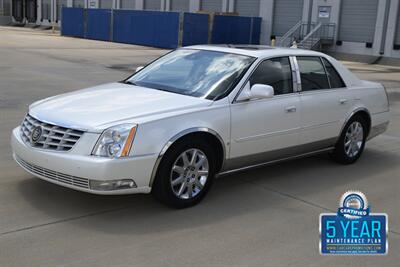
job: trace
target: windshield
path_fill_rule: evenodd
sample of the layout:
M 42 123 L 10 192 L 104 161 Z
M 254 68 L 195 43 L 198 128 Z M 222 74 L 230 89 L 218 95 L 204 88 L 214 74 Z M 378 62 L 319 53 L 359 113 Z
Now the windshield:
M 247 56 L 220 52 L 212 51 L 188 49 L 178 49 L 160 58 L 126 80 L 125 82 L 136 85 L 180 94 L 209 99 L 214 99 L 229 92 L 234 87 L 251 64 L 256 59 Z

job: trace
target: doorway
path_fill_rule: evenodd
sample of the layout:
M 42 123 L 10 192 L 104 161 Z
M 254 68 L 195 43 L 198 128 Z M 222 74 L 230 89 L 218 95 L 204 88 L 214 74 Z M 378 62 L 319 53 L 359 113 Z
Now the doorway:
M 22 23 L 35 23 L 37 19 L 37 0 L 13 0 L 12 3 L 12 15 L 15 20 L 16 21 Z

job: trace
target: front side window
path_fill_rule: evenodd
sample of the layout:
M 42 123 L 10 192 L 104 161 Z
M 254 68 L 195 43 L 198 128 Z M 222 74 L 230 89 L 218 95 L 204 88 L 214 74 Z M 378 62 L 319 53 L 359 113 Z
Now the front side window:
M 250 66 L 255 60 L 255 58 L 242 55 L 213 51 L 190 49 L 178 49 L 160 58 L 126 80 L 125 82 L 136 85 L 170 92 L 213 100 L 222 95 L 225 95 L 230 92 Z
M 297 61 L 299 66 L 301 79 L 302 91 L 307 91 L 324 89 L 328 89 L 330 88 L 326 72 L 319 57 L 297 57 Z
M 274 89 L 274 94 L 277 95 L 292 93 L 293 91 L 292 74 L 291 69 L 290 62 L 288 57 L 283 57 L 279 58 L 275 58 L 266 60 L 261 63 L 257 68 L 252 75 L 250 79 L 250 85 L 259 84 L 271 85 Z
M 336 70 L 330 62 L 324 58 L 323 59 L 323 60 L 328 76 L 330 82 L 331 88 L 341 88 L 346 87 L 342 79 Z

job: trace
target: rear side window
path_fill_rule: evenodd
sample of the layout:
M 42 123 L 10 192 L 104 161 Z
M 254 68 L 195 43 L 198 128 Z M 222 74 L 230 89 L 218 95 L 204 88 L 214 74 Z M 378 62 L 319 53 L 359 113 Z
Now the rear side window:
M 302 91 L 307 91 L 325 89 L 330 89 L 327 75 L 321 61 L 320 57 L 297 57 L 298 65 L 299 65 L 302 87 Z
M 346 86 L 342 79 L 336 70 L 330 62 L 324 58 L 323 59 L 323 60 L 328 76 L 330 82 L 331 88 L 341 88 L 346 87 Z
M 277 95 L 292 93 L 293 91 L 292 75 L 289 58 L 287 57 L 282 57 L 280 58 L 275 58 L 266 60 L 261 63 L 257 68 L 252 75 L 250 79 L 250 85 L 259 84 L 271 85 L 274 89 L 274 94 Z

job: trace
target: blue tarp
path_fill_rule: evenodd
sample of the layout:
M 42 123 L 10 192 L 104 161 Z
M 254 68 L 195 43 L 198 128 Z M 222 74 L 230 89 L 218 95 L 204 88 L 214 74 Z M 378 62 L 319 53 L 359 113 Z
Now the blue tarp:
M 111 34 L 110 30 L 111 30 L 111 9 L 87 9 L 86 21 L 86 25 L 85 38 L 106 41 L 110 41 Z
M 61 34 L 65 36 L 82 37 L 84 37 L 84 19 L 85 17 L 83 8 L 68 8 L 62 7 L 62 12 L 61 33 Z
M 209 14 L 202 14 L 190 13 L 184 12 L 183 27 L 182 46 L 194 45 L 199 44 L 208 44 L 209 19 Z
M 261 22 L 261 18 L 246 17 L 234 16 L 222 16 L 218 15 L 214 17 L 212 33 L 212 38 L 211 42 L 215 44 L 259 44 L 259 39 Z
M 179 33 L 179 12 L 142 11 L 130 10 L 114 10 L 113 37 L 113 41 L 117 42 L 134 44 L 151 46 L 165 48 L 174 48 L 178 47 Z

